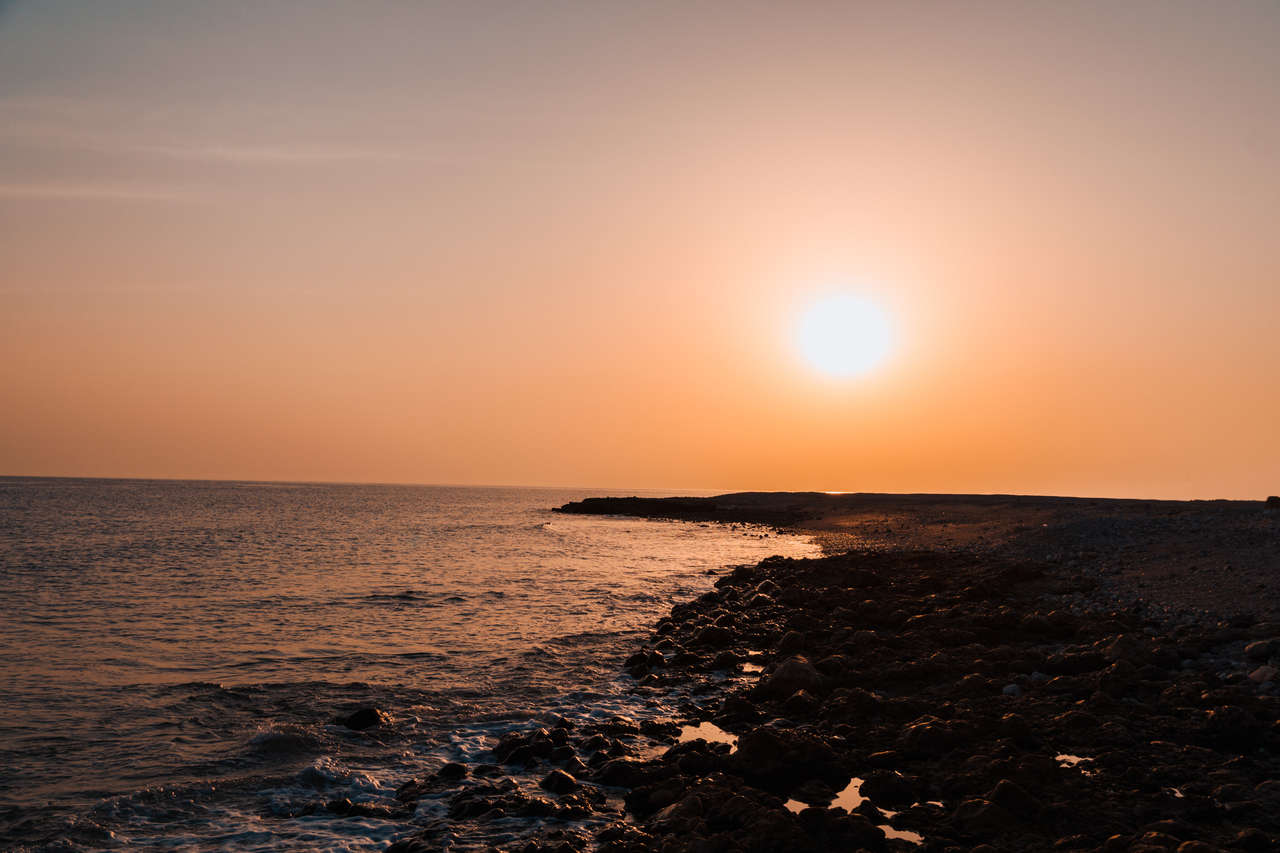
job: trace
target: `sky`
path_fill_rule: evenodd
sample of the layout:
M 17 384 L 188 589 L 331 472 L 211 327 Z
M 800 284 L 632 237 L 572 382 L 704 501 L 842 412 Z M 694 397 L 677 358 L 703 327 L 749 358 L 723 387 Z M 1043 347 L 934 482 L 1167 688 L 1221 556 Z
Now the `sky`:
M 1280 4 L 1265 2 L 560 2 L 8 0 L 0 8 L 0 474 L 572 486 L 609 488 L 1000 492 L 1129 497 L 1260 499 L 1280 488 Z M 893 344 L 879 365 L 856 376 L 829 375 L 805 360 L 796 329 L 815 302 L 841 294 L 877 305 L 890 320 Z

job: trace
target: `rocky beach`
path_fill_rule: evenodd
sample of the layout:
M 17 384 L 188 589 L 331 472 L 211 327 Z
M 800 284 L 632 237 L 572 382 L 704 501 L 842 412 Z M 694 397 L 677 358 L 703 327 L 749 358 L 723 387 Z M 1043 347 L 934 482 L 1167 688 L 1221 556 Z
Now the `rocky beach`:
M 810 559 L 771 558 L 725 572 L 710 593 L 675 606 L 624 664 L 637 692 L 669 698 L 680 711 L 669 719 L 611 719 L 582 726 L 563 719 L 537 719 L 493 745 L 490 760 L 473 765 L 449 764 L 399 790 L 405 813 L 427 798 L 448 811 L 392 844 L 392 851 L 489 848 L 528 851 L 976 851 L 1071 850 L 1150 851 L 1273 850 L 1280 846 L 1280 595 L 1280 502 L 1175 502 L 984 496 L 759 494 L 685 499 L 591 499 L 561 507 L 563 512 L 682 519 L 698 523 L 763 524 L 818 536 L 826 556 Z

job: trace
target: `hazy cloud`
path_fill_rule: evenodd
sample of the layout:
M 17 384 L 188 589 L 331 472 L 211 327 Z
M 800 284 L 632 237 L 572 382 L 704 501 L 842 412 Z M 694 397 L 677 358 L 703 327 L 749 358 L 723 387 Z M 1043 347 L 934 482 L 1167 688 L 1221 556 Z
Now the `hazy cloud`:
M 0 141 L 21 145 L 129 156 L 149 156 L 180 160 L 249 165 L 259 164 L 304 166 L 345 162 L 382 162 L 423 159 L 419 154 L 382 148 L 339 145 L 295 144 L 254 140 L 193 141 L 182 138 L 184 134 L 164 129 L 163 124 L 180 127 L 189 121 L 180 115 L 171 116 L 169 121 L 150 129 L 119 130 L 135 109 L 129 104 L 105 104 L 100 101 L 53 97 L 22 98 L 0 99 Z
M 26 184 L 0 184 L 0 199 L 63 201 L 126 201 L 149 202 L 189 202 L 196 199 L 193 195 L 172 190 L 125 185 L 46 183 Z
M 161 146 L 134 146 L 128 149 L 138 153 L 154 154 L 173 158 L 245 163 L 294 164 L 298 165 L 364 161 L 384 161 L 414 159 L 403 153 L 365 149 L 295 146 L 209 145 L 191 146 L 165 145 Z

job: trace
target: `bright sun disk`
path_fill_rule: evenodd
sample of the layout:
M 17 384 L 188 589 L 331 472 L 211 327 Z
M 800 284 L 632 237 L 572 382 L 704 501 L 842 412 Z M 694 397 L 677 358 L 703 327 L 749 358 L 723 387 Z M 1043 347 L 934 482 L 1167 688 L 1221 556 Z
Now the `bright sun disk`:
M 843 293 L 826 297 L 812 304 L 801 316 L 796 332 L 796 339 L 800 352 L 807 361 L 822 372 L 839 377 L 853 377 L 867 372 L 886 359 L 891 347 L 892 332 L 888 316 L 878 305 L 857 295 Z

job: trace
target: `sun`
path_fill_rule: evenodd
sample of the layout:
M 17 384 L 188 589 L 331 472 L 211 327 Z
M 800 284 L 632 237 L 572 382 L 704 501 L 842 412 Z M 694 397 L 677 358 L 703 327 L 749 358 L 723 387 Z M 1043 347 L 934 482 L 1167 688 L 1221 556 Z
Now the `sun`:
M 796 328 L 796 343 L 801 354 L 814 368 L 836 377 L 852 377 L 864 374 L 884 361 L 891 350 L 893 333 L 888 315 L 879 305 L 853 293 L 837 293 L 814 302 L 802 313 Z

